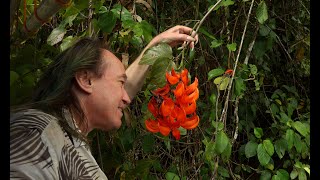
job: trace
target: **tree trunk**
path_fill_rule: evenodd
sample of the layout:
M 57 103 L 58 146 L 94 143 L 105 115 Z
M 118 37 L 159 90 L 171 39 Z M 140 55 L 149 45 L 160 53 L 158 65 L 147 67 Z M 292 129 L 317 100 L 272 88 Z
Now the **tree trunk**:
M 25 26 L 22 27 L 24 34 L 25 37 L 32 35 L 36 33 L 42 25 L 50 20 L 50 18 L 62 8 L 67 7 L 71 2 L 71 0 L 43 0 L 39 6 L 38 5 L 37 10 L 36 12 L 38 17 L 33 13 L 27 20 Z
M 21 0 L 11 0 L 10 3 L 10 33 L 11 31 L 13 26 L 14 18 L 16 15 L 16 13 L 19 8 Z

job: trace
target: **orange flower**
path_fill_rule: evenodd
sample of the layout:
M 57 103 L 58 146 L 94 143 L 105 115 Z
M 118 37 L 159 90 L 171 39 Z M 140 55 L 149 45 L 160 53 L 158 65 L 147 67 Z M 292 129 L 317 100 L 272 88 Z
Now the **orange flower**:
M 148 104 L 148 110 L 152 113 L 156 120 L 149 119 L 145 121 L 146 128 L 151 132 L 155 133 L 160 132 L 164 136 L 168 136 L 171 132 L 175 139 L 179 140 L 181 135 L 178 127 L 182 127 L 189 130 L 193 129 L 197 127 L 199 123 L 199 117 L 196 113 L 196 101 L 199 97 L 198 83 L 198 79 L 196 77 L 193 83 L 189 85 L 188 70 L 184 69 L 179 73 L 175 72 L 173 68 L 170 73 L 166 72 L 167 83 L 164 87 L 156 89 L 157 90 L 153 91 L 154 96 L 161 96 L 159 97 L 152 97 Z M 159 98 L 160 102 L 156 99 Z M 170 89 L 175 88 L 172 90 Z
M 227 69 L 224 74 L 232 76 L 233 72 L 233 70 L 231 69 Z

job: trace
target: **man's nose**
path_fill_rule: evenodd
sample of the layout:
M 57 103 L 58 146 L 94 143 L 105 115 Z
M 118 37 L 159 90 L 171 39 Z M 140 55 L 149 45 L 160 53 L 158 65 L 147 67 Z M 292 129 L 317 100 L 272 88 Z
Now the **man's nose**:
M 124 88 L 123 92 L 124 91 L 122 100 L 124 101 L 126 105 L 129 105 L 131 102 L 130 98 L 128 94 Z

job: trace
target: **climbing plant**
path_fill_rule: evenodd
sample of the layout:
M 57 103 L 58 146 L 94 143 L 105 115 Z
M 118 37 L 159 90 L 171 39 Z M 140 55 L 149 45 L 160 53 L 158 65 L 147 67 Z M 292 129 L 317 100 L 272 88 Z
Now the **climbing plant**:
M 67 48 L 78 39 L 87 36 L 98 37 L 104 40 L 125 66 L 129 66 L 154 36 L 175 25 L 179 24 L 191 27 L 199 34 L 199 41 L 192 50 L 189 46 L 171 47 L 162 43 L 146 51 L 141 63 L 150 64 L 151 68 L 144 85 L 126 111 L 121 128 L 111 132 L 94 131 L 89 134 L 93 155 L 109 179 L 261 179 L 297 179 L 302 180 L 310 178 L 310 60 L 310 0 L 277 1 L 255 0 L 137 0 L 121 0 L 117 1 L 105 0 L 72 0 L 64 6 L 53 5 L 57 10 L 47 21 L 38 24 L 38 29 L 32 33 L 26 33 L 24 29 L 25 24 L 30 24 L 35 11 L 40 16 L 46 15 L 41 9 L 41 3 L 56 2 L 41 0 L 10 1 L 16 8 L 12 16 L 10 54 L 10 105 L 21 104 L 29 100 L 34 86 L 42 72 L 57 54 Z M 146 120 L 154 117 L 148 105 L 154 95 L 154 91 L 164 86 L 167 82 L 166 74 L 175 76 L 172 69 L 179 73 L 184 69 L 188 70 L 189 85 L 197 79 L 198 97 L 195 112 L 199 118 L 197 126 L 192 129 L 178 128 L 180 138 L 176 138 L 173 133 L 150 132 L 146 126 Z M 173 85 L 172 90 L 176 89 L 178 85 Z

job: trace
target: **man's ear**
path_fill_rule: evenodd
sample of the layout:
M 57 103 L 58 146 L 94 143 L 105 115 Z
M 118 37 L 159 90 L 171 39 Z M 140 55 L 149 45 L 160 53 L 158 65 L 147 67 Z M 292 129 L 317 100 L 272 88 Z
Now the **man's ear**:
M 87 93 L 92 93 L 92 88 L 91 81 L 93 77 L 93 73 L 88 70 L 81 70 L 75 73 L 75 78 L 79 88 Z

